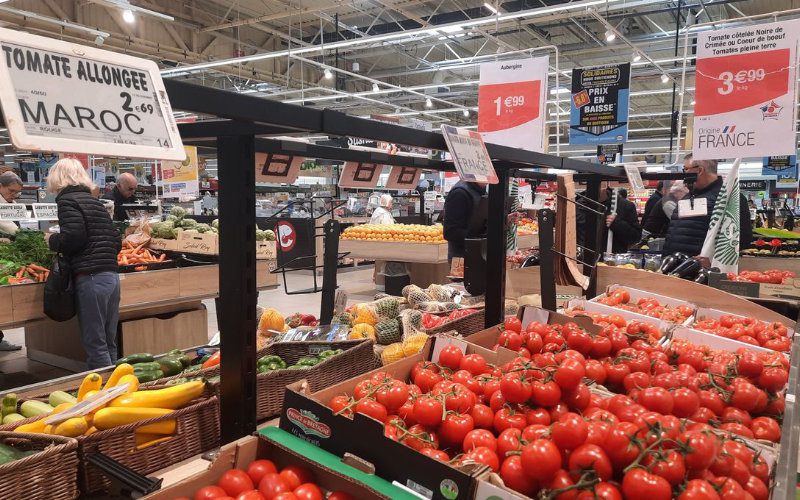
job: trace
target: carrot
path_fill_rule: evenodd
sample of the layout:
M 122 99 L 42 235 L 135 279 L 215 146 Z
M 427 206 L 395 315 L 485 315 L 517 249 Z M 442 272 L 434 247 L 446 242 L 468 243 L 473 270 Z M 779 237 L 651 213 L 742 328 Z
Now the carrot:
M 165 260 L 166 254 L 162 254 L 158 257 L 157 261 L 159 262 L 163 262 Z
M 41 266 L 39 266 L 35 264 L 30 264 L 28 267 L 31 269 L 33 269 L 39 272 L 43 272 L 48 270 L 47 269 Z
M 22 278 L 23 274 L 25 270 L 25 267 L 21 267 L 17 272 L 15 275 L 16 278 Z
M 128 265 L 128 260 L 127 256 L 122 255 L 122 264 L 124 265 Z

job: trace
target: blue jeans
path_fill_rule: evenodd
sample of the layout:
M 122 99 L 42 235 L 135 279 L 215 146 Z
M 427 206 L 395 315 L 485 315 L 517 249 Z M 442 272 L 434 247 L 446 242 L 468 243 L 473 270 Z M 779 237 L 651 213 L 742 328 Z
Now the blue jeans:
M 75 276 L 74 283 L 78 318 L 80 326 L 82 344 L 87 355 L 87 365 L 90 370 L 114 365 L 117 358 L 117 327 L 119 315 L 120 290 L 119 275 L 114 272 L 101 272 L 93 274 L 83 274 Z

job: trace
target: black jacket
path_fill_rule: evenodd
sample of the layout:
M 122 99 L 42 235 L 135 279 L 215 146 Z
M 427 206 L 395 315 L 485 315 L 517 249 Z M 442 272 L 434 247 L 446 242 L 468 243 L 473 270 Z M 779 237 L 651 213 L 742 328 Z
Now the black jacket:
M 618 196 L 616 217 L 610 228 L 605 226 L 605 216 L 598 220 L 598 224 L 602 224 L 603 230 L 600 248 L 601 252 L 605 252 L 609 228 L 613 231 L 612 252 L 617 253 L 623 253 L 640 240 L 642 234 L 635 205 L 631 201 Z M 587 218 L 598 216 L 594 213 L 579 207 L 576 214 L 577 232 L 577 243 L 582 246 L 586 246 Z M 605 214 L 610 214 L 610 198 L 604 202 Z
M 114 201 L 114 220 L 119 221 L 123 221 L 127 220 L 127 215 L 125 210 L 122 205 L 125 204 L 131 204 L 136 202 L 136 197 L 132 196 L 126 199 L 119 190 L 116 185 L 111 192 L 103 195 L 101 198 Z
M 651 215 L 658 215 L 653 212 L 654 208 L 662 198 L 662 193 L 656 190 L 649 198 L 646 203 L 643 214 L 641 222 L 642 227 L 646 229 L 647 224 L 649 219 Z
M 677 252 L 685 253 L 690 256 L 695 256 L 699 255 L 710 227 L 710 221 L 714 206 L 723 184 L 723 179 L 719 176 L 716 181 L 702 189 L 694 189 L 692 193 L 695 200 L 705 197 L 707 205 L 707 214 L 703 216 L 680 218 L 678 208 L 673 213 L 669 225 L 665 244 L 662 253 L 668 255 Z M 752 226 L 747 201 L 744 196 L 740 195 L 740 250 L 749 247 L 752 237 Z
M 106 209 L 100 201 L 92 197 L 89 189 L 82 186 L 68 186 L 61 191 L 56 198 L 60 231 L 49 238 L 49 246 L 53 251 L 62 253 L 70 264 L 74 274 L 85 273 L 96 273 L 109 271 L 118 272 L 117 256 L 121 248 L 121 236 L 114 227 Z
M 450 190 L 445 200 L 444 210 L 443 233 L 444 237 L 448 242 L 448 253 L 450 257 L 463 257 L 465 252 L 465 239 L 468 234 L 475 208 L 479 205 L 483 190 L 476 184 L 463 181 L 459 181 Z
M 655 203 L 649 214 L 646 214 L 642 224 L 642 229 L 654 237 L 661 237 L 666 235 L 670 220 L 664 212 L 663 207 L 664 198 L 660 198 Z

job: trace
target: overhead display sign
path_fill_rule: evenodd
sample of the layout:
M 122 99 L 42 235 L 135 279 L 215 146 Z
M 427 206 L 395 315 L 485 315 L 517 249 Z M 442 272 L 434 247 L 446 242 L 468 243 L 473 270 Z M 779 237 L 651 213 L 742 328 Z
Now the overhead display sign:
M 615 144 L 613 145 L 597 145 L 597 155 L 598 161 L 602 164 L 611 164 L 620 161 L 623 153 L 623 144 Z
M 199 183 L 197 146 L 185 146 L 185 157 L 183 161 L 163 161 L 160 167 L 161 174 L 159 177 L 161 181 L 162 191 L 162 197 L 167 198 L 175 198 L 199 196 Z
M 777 177 L 776 184 L 776 189 L 793 189 L 798 187 L 798 171 L 796 155 L 786 155 L 780 156 L 763 157 L 762 175 L 773 175 Z
M 767 180 L 743 180 L 739 179 L 739 189 L 747 191 L 767 191 Z
M 393 166 L 391 169 L 388 180 L 385 187 L 388 189 L 409 190 L 414 190 L 418 186 L 422 171 L 422 170 L 418 168 L 398 166 Z
M 29 151 L 53 151 L 181 161 L 186 157 L 159 70 L 154 62 L 118 53 L 0 28 L 0 102 L 12 143 L 17 149 Z
M 712 30 L 698 34 L 697 42 L 695 115 L 692 148 L 695 160 L 785 155 L 795 154 L 797 145 L 795 130 L 796 104 L 796 73 L 798 30 L 800 26 L 795 20 L 728 29 Z
M 459 129 L 446 125 L 441 125 L 441 129 L 460 179 L 465 181 L 498 184 L 498 179 L 483 139 L 480 133 L 471 130 Z
M 597 144 L 622 143 L 627 141 L 628 128 L 630 75 L 630 63 L 624 64 L 572 69 L 571 105 L 569 139 L 569 144 Z
M 486 142 L 538 152 L 545 152 L 545 117 L 547 81 L 549 56 L 481 64 L 478 103 L 478 130 Z
M 374 188 L 377 184 L 384 165 L 380 165 L 373 163 L 351 162 L 345 162 L 340 176 L 339 183 L 339 187 L 360 188 Z
M 255 157 L 255 181 L 258 183 L 271 183 L 292 184 L 296 181 L 305 158 L 281 154 L 256 152 Z

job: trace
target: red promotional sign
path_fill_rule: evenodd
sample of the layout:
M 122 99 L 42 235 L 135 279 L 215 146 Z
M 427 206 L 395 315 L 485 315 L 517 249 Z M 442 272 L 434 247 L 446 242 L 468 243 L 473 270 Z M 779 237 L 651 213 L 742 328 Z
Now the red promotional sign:
M 479 92 L 478 130 L 482 132 L 493 132 L 513 128 L 539 118 L 541 112 L 539 103 L 540 99 L 541 81 L 528 81 L 480 85 Z
M 279 221 L 276 226 L 277 239 L 280 247 L 283 252 L 290 252 L 296 244 L 297 240 L 297 233 L 293 225 L 287 221 Z
M 740 110 L 764 103 L 787 94 L 789 82 L 790 48 L 725 56 L 710 57 L 697 60 L 696 71 L 696 99 L 695 116 L 706 116 Z

